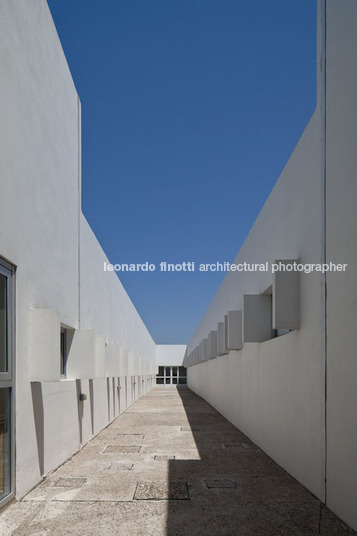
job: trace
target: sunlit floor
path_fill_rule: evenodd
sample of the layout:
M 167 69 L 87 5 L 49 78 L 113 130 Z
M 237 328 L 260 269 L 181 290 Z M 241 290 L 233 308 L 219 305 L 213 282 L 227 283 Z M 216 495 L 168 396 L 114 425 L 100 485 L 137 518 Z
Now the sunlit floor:
M 157 387 L 139 400 L 72 458 L 48 477 L 22 500 L 11 504 L 0 514 L 0 534 L 21 536 L 94 535 L 153 536 L 209 535 L 242 536 L 350 535 L 357 534 L 344 524 L 307 491 L 203 400 L 184 387 Z

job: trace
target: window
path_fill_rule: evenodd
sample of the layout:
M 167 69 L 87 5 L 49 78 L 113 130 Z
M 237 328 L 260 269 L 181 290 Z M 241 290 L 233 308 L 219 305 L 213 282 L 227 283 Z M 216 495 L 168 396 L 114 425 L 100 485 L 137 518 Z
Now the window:
M 8 326 L 7 328 L 8 320 L 8 279 L 5 275 L 0 273 L 0 371 L 4 373 L 8 372 Z
M 67 353 L 67 331 L 65 328 L 61 328 L 60 335 L 60 375 L 63 377 L 67 376 L 66 375 Z
M 156 384 L 177 385 L 186 385 L 187 381 L 186 367 L 168 366 L 158 366 L 158 373 L 156 379 Z
M 187 371 L 186 367 L 180 366 L 179 369 L 179 379 L 178 383 L 181 385 L 186 385 L 187 383 Z
M 15 269 L 5 261 L 0 260 L 0 508 L 12 497 L 14 469 L 13 459 L 14 455 L 13 420 L 13 405 L 12 401 L 14 380 L 12 367 L 13 357 L 13 339 L 14 305 L 13 301 L 14 279 Z

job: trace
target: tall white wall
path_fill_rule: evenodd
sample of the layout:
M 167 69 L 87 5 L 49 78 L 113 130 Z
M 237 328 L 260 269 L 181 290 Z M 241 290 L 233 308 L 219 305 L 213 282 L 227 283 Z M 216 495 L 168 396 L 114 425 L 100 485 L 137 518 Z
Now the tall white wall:
M 327 274 L 327 504 L 357 530 L 357 495 L 356 491 L 357 471 L 357 428 L 355 424 L 357 411 L 357 362 L 356 358 L 357 288 L 357 251 L 356 247 L 357 227 L 357 213 L 356 209 L 357 191 L 356 171 L 357 167 L 357 108 L 356 104 L 357 84 L 357 68 L 355 59 L 357 51 L 357 3 L 352 0 L 343 0 L 339 2 L 327 1 L 326 57 L 326 212 L 327 236 L 326 253 L 328 261 L 348 262 L 348 269 L 342 278 L 335 274 Z
M 95 328 L 98 333 L 105 334 L 110 342 L 120 344 L 121 347 L 129 349 L 137 355 L 145 356 L 154 362 L 156 358 L 156 345 L 117 276 L 115 272 L 103 271 L 104 262 L 109 263 L 107 258 L 88 223 L 83 215 L 81 215 L 81 245 L 80 252 L 81 256 L 80 285 L 81 290 L 80 297 L 80 321 L 81 329 L 91 329 Z
M 320 295 L 321 275 L 317 273 L 300 276 L 301 329 L 261 343 L 244 343 L 242 351 L 232 351 L 225 355 L 188 368 L 188 385 L 220 411 L 289 472 L 319 497 L 323 497 L 324 475 L 322 463 L 324 444 L 324 381 L 320 368 L 322 356 L 322 337 Z M 301 262 L 319 263 L 321 254 L 321 184 L 320 117 L 316 111 L 275 187 L 264 206 L 234 262 L 263 263 L 285 258 L 289 259 L 300 258 Z M 188 345 L 188 354 L 221 322 L 229 310 L 243 310 L 243 294 L 261 294 L 272 285 L 273 277 L 270 272 L 228 272 Z
M 46 3 L 38 0 L 29 3 L 5 0 L 0 3 L 0 59 L 1 71 L 0 98 L 0 156 L 1 168 L 0 253 L 16 266 L 16 388 L 17 394 L 16 417 L 16 461 L 18 480 L 17 487 L 21 494 L 40 478 L 34 416 L 31 396 L 29 351 L 30 329 L 30 308 L 51 309 L 60 312 L 61 321 L 78 328 L 78 216 L 80 181 L 78 167 L 80 149 L 79 132 L 79 100 Z
M 321 274 L 300 274 L 294 292 L 299 286 L 300 300 L 300 316 L 298 328 L 281 336 L 259 343 L 244 342 L 242 350 L 229 352 L 217 358 L 198 363 L 201 354 L 192 351 L 221 323 L 229 310 L 241 310 L 243 305 L 242 294 L 262 294 L 274 282 L 270 273 L 228 273 L 190 341 L 185 361 L 191 364 L 188 370 L 188 384 L 244 432 L 274 459 L 315 494 L 352 527 L 357 529 L 357 495 L 355 483 L 357 478 L 357 431 L 354 425 L 357 408 L 357 370 L 355 332 L 357 317 L 356 295 L 357 291 L 356 252 L 357 220 L 356 204 L 357 192 L 356 172 L 357 166 L 357 68 L 355 59 L 357 48 L 357 6 L 354 0 L 326 0 L 326 19 L 324 0 L 318 0 L 318 14 L 317 109 L 234 262 L 260 262 L 299 258 L 302 263 L 330 262 L 349 265 L 346 272 L 327 272 L 326 281 Z
M 17 267 L 15 279 L 16 293 L 16 494 L 19 498 L 38 482 L 44 474 L 62 462 L 124 409 L 135 398 L 126 394 L 126 385 L 130 385 L 128 355 L 131 360 L 131 374 L 140 377 L 141 393 L 153 386 L 156 369 L 155 344 L 115 274 L 103 271 L 104 254 L 80 210 L 81 182 L 81 152 L 80 103 L 46 0 L 17 1 L 1 0 L 0 5 L 0 162 L 1 184 L 0 209 L 0 255 Z M 59 333 L 61 324 L 70 328 L 71 338 L 67 379 L 60 379 L 59 354 Z M 86 395 L 87 399 L 79 402 L 79 394 Z M 108 345 L 112 345 L 112 353 L 107 352 Z

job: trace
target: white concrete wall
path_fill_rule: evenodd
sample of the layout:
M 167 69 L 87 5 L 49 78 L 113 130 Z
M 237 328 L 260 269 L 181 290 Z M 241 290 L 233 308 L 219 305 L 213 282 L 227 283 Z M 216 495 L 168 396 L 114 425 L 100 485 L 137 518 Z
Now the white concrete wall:
M 357 65 L 355 60 L 357 52 L 357 3 L 353 0 L 342 0 L 338 2 L 327 0 L 326 97 L 326 232 L 327 238 L 326 249 L 327 261 L 348 263 L 348 270 L 342 277 L 337 274 L 327 274 L 327 505 L 357 530 L 357 429 L 356 425 L 357 403 L 357 364 L 356 353 L 357 295 L 357 251 L 356 247 L 357 227 L 357 182 L 356 178 L 357 162 L 357 107 L 356 103 L 357 85 Z
M 163 365 L 164 366 L 182 366 L 186 350 L 186 345 L 156 345 L 156 358 L 157 366 Z
M 104 262 L 109 262 L 89 225 L 82 214 L 80 233 L 81 238 L 80 283 L 80 321 L 81 329 L 95 329 L 100 334 L 105 334 L 109 342 L 118 344 L 123 348 L 128 349 L 139 356 L 145 357 L 154 363 L 156 346 L 115 272 L 103 271 Z
M 141 393 L 153 386 L 156 369 L 155 344 L 115 274 L 103 271 L 103 263 L 107 259 L 80 210 L 81 182 L 81 152 L 80 103 L 46 0 L 17 1 L 1 0 L 0 5 L 0 156 L 1 178 L 0 215 L 0 255 L 16 266 L 16 496 L 21 497 L 38 482 L 43 474 L 56 467 L 109 422 L 120 411 L 135 399 L 126 393 L 124 380 L 122 391 L 115 390 L 120 376 L 129 374 L 128 364 L 121 355 L 140 356 L 141 360 L 131 363 L 131 374 L 140 375 L 139 365 L 144 360 L 149 363 Z M 68 379 L 59 380 L 60 323 L 67 326 L 74 334 L 68 361 Z M 115 369 L 116 377 L 106 377 L 105 344 L 117 344 L 119 366 Z M 80 403 L 78 397 L 81 391 L 88 399 Z
M 323 376 L 320 369 L 322 346 L 321 342 L 320 275 L 315 273 L 300 276 L 301 329 L 261 343 L 243 343 L 242 351 L 231 351 L 227 355 L 211 360 L 188 369 L 188 385 L 226 416 L 274 459 L 316 495 L 323 498 L 324 474 L 321 461 L 324 447 L 324 413 L 323 409 L 324 389 Z M 261 263 L 281 258 L 300 258 L 302 262 L 320 262 L 321 250 L 321 190 L 320 117 L 316 111 L 270 196 L 264 206 L 234 262 Z M 270 272 L 231 272 L 227 274 L 188 345 L 188 354 L 222 321 L 229 310 L 243 310 L 243 294 L 261 294 L 272 285 L 273 276 Z
M 78 121 L 79 115 L 79 100 L 46 3 L 40 0 L 29 3 L 5 0 L 0 3 L 0 59 L 1 71 L 0 98 L 0 157 L 1 167 L 0 254 L 17 266 L 16 279 L 16 383 L 17 395 L 16 430 L 16 452 L 17 490 L 21 494 L 35 484 L 40 477 L 34 415 L 31 396 L 29 347 L 30 335 L 30 308 L 58 310 L 62 322 L 78 328 L 78 215 L 80 183 L 78 162 L 80 150 Z
M 357 3 L 352 0 L 327 0 L 325 21 L 323 0 L 319 1 L 318 31 L 317 108 L 303 135 L 234 262 L 260 262 L 299 258 L 302 263 L 318 263 L 322 262 L 349 263 L 347 272 L 327 273 L 326 280 L 319 274 L 300 274 L 288 299 L 296 304 L 299 290 L 299 308 L 284 314 L 298 328 L 282 336 L 259 343 L 243 343 L 242 351 L 231 351 L 220 357 L 197 364 L 197 351 L 192 352 L 219 323 L 221 331 L 220 346 L 222 352 L 222 323 L 229 310 L 242 310 L 242 294 L 262 294 L 274 283 L 271 273 L 228 273 L 188 345 L 188 384 L 238 427 L 349 524 L 357 530 L 357 493 L 355 483 L 357 479 L 357 429 L 354 425 L 357 408 L 357 370 L 355 332 L 357 317 L 357 252 L 355 246 L 357 231 L 357 183 L 356 179 L 357 159 L 357 65 L 354 59 L 357 51 Z M 282 313 L 291 305 L 283 302 L 278 324 L 283 327 Z M 324 68 L 324 35 L 326 31 L 326 72 Z M 283 285 L 290 284 L 284 277 Z

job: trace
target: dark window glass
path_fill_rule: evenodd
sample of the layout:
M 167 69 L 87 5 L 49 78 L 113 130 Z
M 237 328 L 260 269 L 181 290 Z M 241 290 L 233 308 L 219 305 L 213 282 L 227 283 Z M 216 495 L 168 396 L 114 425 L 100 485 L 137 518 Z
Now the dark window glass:
M 172 382 L 173 384 L 177 384 L 177 377 L 173 377 Z
M 0 372 L 8 372 L 8 355 L 7 318 L 7 310 L 8 306 L 7 301 L 7 277 L 0 273 Z
M 173 373 L 172 371 L 173 376 L 177 376 L 177 367 L 173 367 Z
M 170 384 L 171 380 L 170 376 L 169 376 L 165 378 L 165 384 Z
M 60 357 L 61 361 L 60 366 L 60 373 L 63 377 L 66 373 L 66 369 L 67 353 L 67 343 L 66 330 L 63 328 L 61 328 L 60 339 Z
M 170 376 L 170 368 L 172 367 L 165 367 L 165 374 L 166 376 Z
M 156 384 L 164 384 L 164 378 L 157 377 L 156 382 Z
M 186 377 L 180 377 L 179 380 L 179 384 L 184 385 L 186 384 Z
M 158 376 L 164 376 L 164 366 L 159 366 L 158 369 Z
M 180 377 L 186 377 L 186 367 L 181 367 L 183 366 L 179 367 L 179 373 Z
M 10 433 L 11 403 L 11 388 L 1 388 L 0 391 L 0 500 L 7 496 L 11 490 L 11 480 L 10 476 L 11 458 L 11 437 Z

